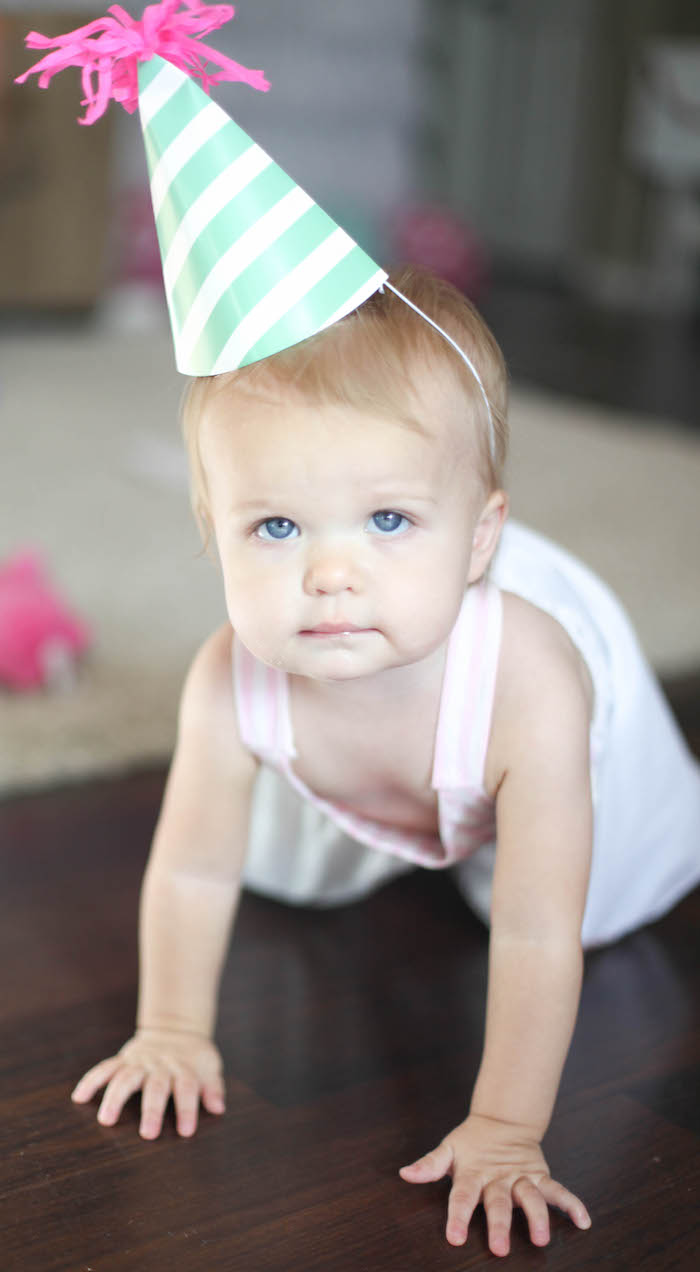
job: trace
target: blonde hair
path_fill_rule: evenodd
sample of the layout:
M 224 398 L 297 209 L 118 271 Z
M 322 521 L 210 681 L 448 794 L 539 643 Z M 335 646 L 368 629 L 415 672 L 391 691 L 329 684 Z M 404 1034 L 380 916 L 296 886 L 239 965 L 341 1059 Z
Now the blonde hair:
M 451 414 L 476 423 L 483 480 L 489 492 L 501 487 L 508 443 L 507 404 L 507 372 L 498 343 L 473 305 L 449 283 L 414 267 L 404 267 L 389 275 L 393 286 L 433 320 L 460 346 L 477 368 L 491 410 L 492 430 L 486 406 L 473 374 L 445 338 L 390 290 L 378 291 L 351 314 L 308 339 L 267 358 L 229 373 L 190 380 L 183 399 L 182 424 L 190 465 L 192 505 L 206 542 L 209 538 L 210 522 L 207 483 L 199 446 L 199 423 L 209 397 L 228 391 L 279 401 L 281 392 L 318 404 L 346 406 L 368 413 L 386 415 L 418 428 L 415 402 L 425 403 L 425 375 L 452 390 Z

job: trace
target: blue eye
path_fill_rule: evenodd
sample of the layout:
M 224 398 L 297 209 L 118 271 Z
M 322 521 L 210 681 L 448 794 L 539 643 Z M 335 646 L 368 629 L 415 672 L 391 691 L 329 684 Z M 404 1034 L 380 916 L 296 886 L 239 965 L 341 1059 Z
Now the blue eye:
M 404 515 L 394 511 L 388 510 L 382 510 L 372 515 L 371 521 L 377 530 L 384 534 L 391 534 L 399 530 L 403 531 L 411 524 Z
M 269 541 L 274 540 L 278 541 L 287 539 L 298 536 L 298 528 L 292 520 L 286 518 L 278 517 L 269 519 L 259 525 L 256 529 L 256 535 L 262 539 Z

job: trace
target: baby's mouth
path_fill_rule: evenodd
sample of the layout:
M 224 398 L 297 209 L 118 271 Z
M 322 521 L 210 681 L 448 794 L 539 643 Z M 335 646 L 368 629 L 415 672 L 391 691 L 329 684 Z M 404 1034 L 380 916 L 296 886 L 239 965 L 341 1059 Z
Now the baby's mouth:
M 348 635 L 365 633 L 375 629 L 362 627 L 350 623 L 342 622 L 320 624 L 310 629 L 303 629 L 300 634 L 314 636 L 329 636 Z

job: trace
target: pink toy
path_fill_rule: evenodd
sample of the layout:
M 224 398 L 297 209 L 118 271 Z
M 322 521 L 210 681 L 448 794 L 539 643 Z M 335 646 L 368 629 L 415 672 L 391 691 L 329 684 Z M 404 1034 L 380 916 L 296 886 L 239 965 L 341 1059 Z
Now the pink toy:
M 0 565 L 0 683 L 17 690 L 26 690 L 49 684 L 56 685 L 71 679 L 76 660 L 89 644 L 88 628 L 68 610 L 52 588 L 40 558 L 32 551 L 21 551 Z

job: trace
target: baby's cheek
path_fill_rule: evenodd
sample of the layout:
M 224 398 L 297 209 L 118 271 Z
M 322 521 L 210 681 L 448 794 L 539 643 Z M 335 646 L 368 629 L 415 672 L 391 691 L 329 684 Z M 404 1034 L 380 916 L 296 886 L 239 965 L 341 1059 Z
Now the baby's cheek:
M 283 601 L 270 603 L 272 599 L 263 591 L 242 594 L 234 587 L 227 590 L 227 606 L 229 621 L 243 644 L 258 658 L 270 665 L 279 664 L 289 622 L 285 622 L 285 614 L 288 610 Z
M 230 623 L 242 640 L 247 644 L 246 634 L 252 640 L 258 628 L 264 628 L 264 609 L 263 598 L 255 592 L 239 574 L 224 570 L 224 590 L 226 607 Z
M 396 615 L 396 621 L 392 624 L 397 637 L 418 657 L 426 655 L 448 638 L 455 624 L 463 599 L 463 592 L 461 586 L 450 587 L 448 579 L 441 581 L 433 575 L 417 584 L 413 594 Z

